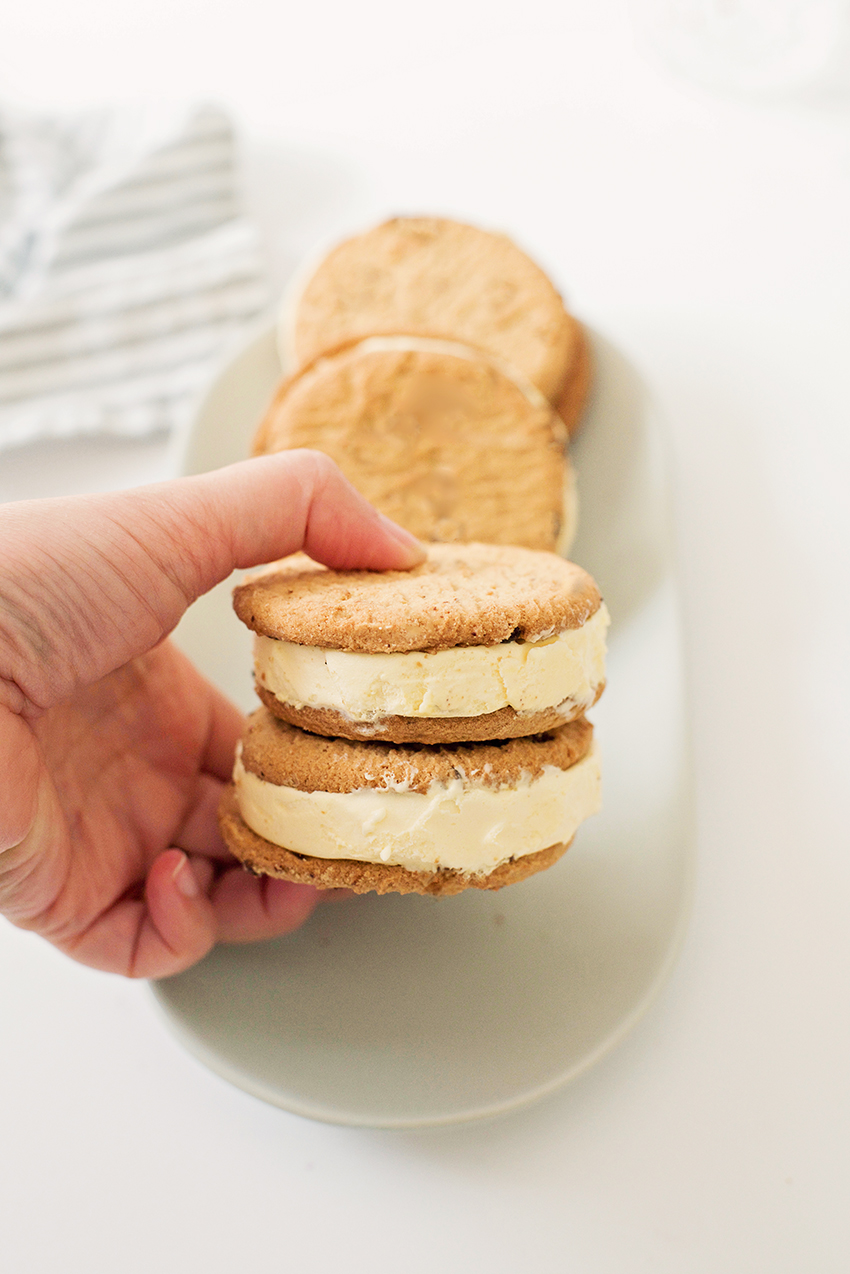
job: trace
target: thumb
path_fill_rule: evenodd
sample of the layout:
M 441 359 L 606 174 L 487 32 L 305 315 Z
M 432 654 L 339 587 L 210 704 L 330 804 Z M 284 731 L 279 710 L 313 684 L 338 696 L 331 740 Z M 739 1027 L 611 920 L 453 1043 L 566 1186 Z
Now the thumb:
M 253 459 L 207 474 L 109 495 L 16 503 L 0 509 L 0 524 L 5 558 L 0 585 L 0 700 L 17 712 L 35 715 L 152 647 L 172 630 L 189 604 L 236 569 L 262 564 L 303 549 L 314 558 L 336 568 L 409 569 L 425 556 L 417 541 L 366 503 L 327 456 L 311 451 L 291 451 Z

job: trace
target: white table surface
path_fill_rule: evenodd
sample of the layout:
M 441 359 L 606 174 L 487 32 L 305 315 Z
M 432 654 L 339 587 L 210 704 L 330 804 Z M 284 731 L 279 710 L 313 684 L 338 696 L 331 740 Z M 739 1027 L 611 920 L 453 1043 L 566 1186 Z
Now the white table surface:
M 168 1036 L 145 987 L 77 967 L 37 939 L 0 921 L 0 1262 L 15 1274 L 135 1274 L 180 1271 L 568 1271 L 573 1274 L 839 1274 L 849 1268 L 848 899 L 850 467 L 850 78 L 753 100 L 713 94 L 675 76 L 634 45 L 622 3 L 437 1 L 408 9 L 385 0 L 305 6 L 259 0 L 150 0 L 145 6 L 31 0 L 3 16 L 0 91 L 8 102 L 54 109 L 118 99 L 215 96 L 235 111 L 244 132 L 248 189 L 278 286 L 313 243 L 396 211 L 440 211 L 508 229 L 552 272 L 578 313 L 621 345 L 652 385 L 669 425 L 698 775 L 699 871 L 692 925 L 676 972 L 654 1009 L 620 1048 L 581 1081 L 538 1106 L 496 1123 L 425 1133 L 367 1133 L 314 1124 L 263 1105 L 205 1071 Z M 123 486 L 168 475 L 166 440 L 133 443 L 84 441 L 35 446 L 0 455 L 0 499 Z

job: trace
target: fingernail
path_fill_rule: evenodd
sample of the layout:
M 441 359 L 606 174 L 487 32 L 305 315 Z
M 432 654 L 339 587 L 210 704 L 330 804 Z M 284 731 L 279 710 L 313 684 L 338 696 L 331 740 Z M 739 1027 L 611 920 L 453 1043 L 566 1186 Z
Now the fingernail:
M 199 886 L 186 855 L 181 855 L 181 859 L 175 868 L 173 874 L 173 878 L 180 893 L 187 898 L 193 898 L 198 896 L 200 892 Z
M 379 521 L 385 531 L 394 541 L 407 550 L 411 560 L 411 564 L 424 560 L 425 550 L 422 544 L 416 537 L 383 514 L 378 514 Z

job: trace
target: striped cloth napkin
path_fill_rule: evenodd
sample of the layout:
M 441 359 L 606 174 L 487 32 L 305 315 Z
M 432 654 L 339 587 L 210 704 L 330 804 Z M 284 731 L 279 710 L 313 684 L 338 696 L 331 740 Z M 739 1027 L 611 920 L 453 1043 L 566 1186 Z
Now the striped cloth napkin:
M 256 230 L 240 212 L 234 135 L 230 122 L 218 108 L 201 107 L 180 114 L 124 110 L 104 111 L 57 122 L 0 111 L 0 448 L 43 437 L 95 433 L 136 436 L 186 422 L 227 348 L 268 302 Z

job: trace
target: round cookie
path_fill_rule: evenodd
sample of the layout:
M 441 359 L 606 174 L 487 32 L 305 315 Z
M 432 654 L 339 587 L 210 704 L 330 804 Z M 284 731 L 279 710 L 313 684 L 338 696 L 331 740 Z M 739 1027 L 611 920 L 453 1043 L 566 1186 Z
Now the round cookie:
M 440 341 L 397 337 L 370 339 L 317 360 L 283 383 L 259 428 L 254 443 L 255 455 L 300 447 L 319 449 L 329 455 L 364 496 L 385 514 L 425 541 L 482 541 L 566 552 L 576 527 L 576 499 L 563 422 L 533 385 L 514 378 L 472 349 Z
M 261 708 L 248 721 L 234 771 L 234 781 L 222 801 L 219 817 L 223 835 L 231 851 L 252 870 L 325 888 L 451 894 L 469 887 L 496 889 L 550 865 L 563 853 L 581 822 L 599 809 L 599 769 L 590 726 L 583 718 L 535 738 L 443 748 L 411 747 L 320 738 L 282 723 Z
M 255 683 L 261 699 L 275 716 L 312 732 L 333 737 L 433 744 L 524 737 L 554 728 L 581 715 L 603 692 L 607 614 L 593 579 L 579 567 L 552 554 L 483 544 L 429 546 L 426 562 L 408 572 L 331 571 L 299 554 L 248 580 L 234 591 L 235 613 L 255 634 Z
M 574 429 L 580 413 L 578 394 L 582 381 L 574 379 L 585 339 L 579 324 L 565 309 L 560 296 L 543 271 L 506 236 L 450 220 L 428 217 L 399 217 L 340 243 L 323 259 L 281 318 L 281 344 L 285 360 L 299 366 L 340 345 L 372 335 L 401 333 L 460 341 L 489 353 L 519 369 L 555 405 L 572 381 L 567 426 Z

